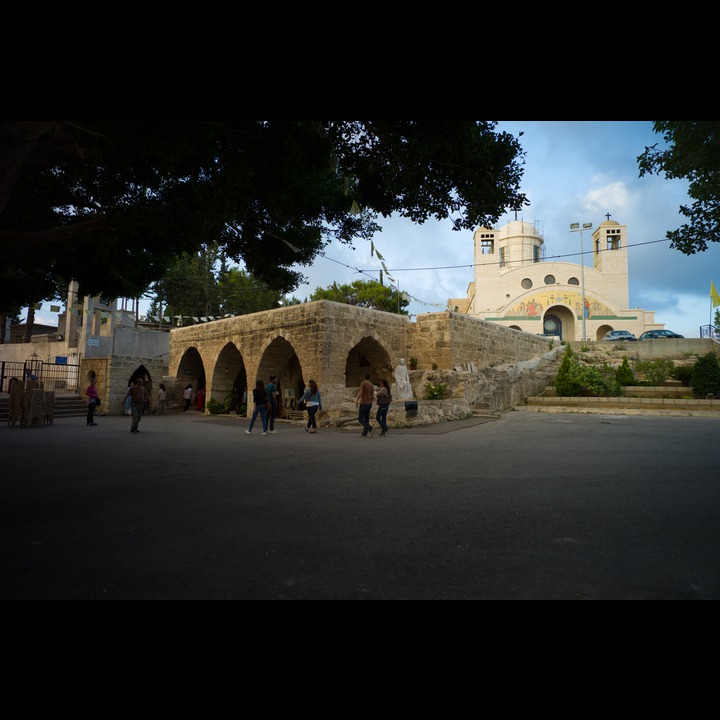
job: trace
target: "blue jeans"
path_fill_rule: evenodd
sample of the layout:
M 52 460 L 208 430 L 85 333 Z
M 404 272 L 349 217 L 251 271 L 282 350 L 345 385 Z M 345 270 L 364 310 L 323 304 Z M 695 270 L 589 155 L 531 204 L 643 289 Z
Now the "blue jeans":
M 274 430 L 274 425 L 277 414 L 277 404 L 272 400 L 270 401 L 271 409 L 267 416 L 267 423 L 270 431 Z
M 358 421 L 364 428 L 362 434 L 365 437 L 372 428 L 370 424 L 370 415 L 372 403 L 368 404 L 359 404 L 359 408 Z
M 267 422 L 265 402 L 261 404 L 256 404 L 254 408 L 249 426 L 247 431 L 252 431 L 252 429 L 258 414 L 259 413 L 261 417 L 263 432 L 267 432 Z
M 131 408 L 132 412 L 131 429 L 134 431 L 138 429 L 138 425 L 143 415 L 144 407 L 144 403 L 134 403 L 133 401 Z
M 306 406 L 306 410 L 308 414 L 308 418 L 306 428 L 308 429 L 312 428 L 317 429 L 317 425 L 316 423 L 315 416 L 319 408 L 316 404 L 312 406 Z
M 387 415 L 389 408 L 389 404 L 387 405 L 379 405 L 377 411 L 376 416 L 376 420 L 382 428 L 383 433 L 388 432 L 388 427 L 386 421 Z

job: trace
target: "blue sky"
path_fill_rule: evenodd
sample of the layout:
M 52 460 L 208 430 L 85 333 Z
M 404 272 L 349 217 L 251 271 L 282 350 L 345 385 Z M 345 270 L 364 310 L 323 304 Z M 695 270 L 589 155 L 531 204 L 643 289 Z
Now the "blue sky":
M 650 145 L 663 142 L 661 136 L 653 132 L 652 121 L 540 121 L 499 121 L 497 129 L 517 136 L 526 154 L 521 186 L 531 202 L 517 217 L 536 224 L 544 238 L 546 259 L 561 255 L 566 262 L 580 263 L 580 237 L 569 230 L 570 223 L 592 223 L 595 229 L 609 212 L 612 219 L 628 226 L 630 307 L 654 311 L 656 322 L 687 337 L 699 337 L 699 327 L 711 323 L 710 288 L 711 278 L 720 292 L 720 243 L 711 242 L 708 251 L 688 256 L 670 248 L 664 234 L 681 226 L 680 204 L 690 204 L 686 180 L 668 180 L 659 176 L 638 177 L 637 157 Z M 414 298 L 408 308 L 413 315 L 446 309 L 448 298 L 464 297 L 473 276 L 473 232 L 453 232 L 450 221 L 429 221 L 420 226 L 401 218 L 380 219 L 383 230 L 372 239 L 401 290 Z M 357 241 L 353 249 L 333 242 L 311 267 L 297 267 L 309 280 L 290 294 L 304 301 L 318 287 L 349 283 L 356 279 L 377 278 L 381 265 L 367 241 Z M 592 268 L 591 231 L 582 234 L 586 266 Z M 36 315 L 39 323 L 56 324 L 58 315 L 48 313 L 49 303 Z M 501 217 L 498 226 L 515 218 L 513 212 Z M 147 302 L 141 302 L 141 313 L 147 309 Z
M 580 263 L 580 234 L 569 230 L 571 222 L 592 223 L 595 229 L 609 212 L 612 219 L 628 226 L 630 307 L 654 311 L 656 322 L 687 337 L 699 337 L 699 327 L 711 323 L 710 290 L 711 278 L 720 292 L 720 243 L 712 243 L 706 252 L 688 256 L 670 248 L 664 234 L 681 226 L 680 205 L 689 203 L 686 180 L 667 180 L 662 176 L 639 177 L 637 158 L 647 146 L 662 142 L 662 137 L 653 132 L 652 121 L 502 121 L 496 129 L 516 135 L 526 153 L 522 187 L 531 202 L 517 217 L 537 224 L 545 242 L 546 259 L 563 254 L 563 261 Z M 384 230 L 372 240 L 401 289 L 414 298 L 409 307 L 410 313 L 419 314 L 445 309 L 449 297 L 465 297 L 468 284 L 473 278 L 473 232 L 453 232 L 450 221 L 425 223 L 421 227 L 401 218 L 379 219 Z M 369 242 L 357 242 L 354 251 L 335 242 L 326 248 L 324 257 L 318 257 L 312 268 L 299 268 L 310 280 L 291 294 L 304 300 L 318 287 L 348 283 L 361 278 L 377 277 L 382 265 L 371 253 Z M 591 231 L 582 233 L 585 265 L 592 268 Z M 500 219 L 498 226 L 515 218 L 512 212 Z

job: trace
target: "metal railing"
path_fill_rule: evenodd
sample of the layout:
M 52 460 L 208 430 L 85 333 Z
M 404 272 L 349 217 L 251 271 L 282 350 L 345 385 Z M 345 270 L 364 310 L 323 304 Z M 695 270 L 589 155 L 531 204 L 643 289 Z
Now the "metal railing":
M 711 338 L 716 340 L 720 340 L 720 328 L 709 324 L 708 325 L 700 326 L 700 338 Z
M 78 390 L 79 364 L 49 363 L 40 360 L 36 355 L 23 362 L 0 361 L 0 392 L 5 393 L 9 392 L 9 383 L 12 378 L 16 378 L 24 385 L 27 380 L 37 380 L 41 381 L 45 390 L 63 393 L 72 393 Z

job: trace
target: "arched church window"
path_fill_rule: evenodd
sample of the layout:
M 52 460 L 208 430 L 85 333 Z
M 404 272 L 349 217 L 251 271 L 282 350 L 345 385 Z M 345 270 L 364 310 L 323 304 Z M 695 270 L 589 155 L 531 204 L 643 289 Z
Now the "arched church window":
M 580 284 L 578 279 L 575 277 L 571 277 L 570 279 L 569 277 L 568 284 L 571 285 L 577 286 Z
M 556 282 L 556 278 L 552 275 L 546 275 L 544 279 L 545 284 L 548 285 L 555 284 Z

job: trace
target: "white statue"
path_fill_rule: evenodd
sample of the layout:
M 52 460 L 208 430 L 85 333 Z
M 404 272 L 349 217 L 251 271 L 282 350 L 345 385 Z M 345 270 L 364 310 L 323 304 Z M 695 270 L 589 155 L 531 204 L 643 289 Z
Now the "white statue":
M 396 367 L 395 374 L 395 389 L 393 393 L 393 399 L 413 399 L 413 393 L 409 378 L 408 370 L 404 358 L 400 358 L 400 364 Z

